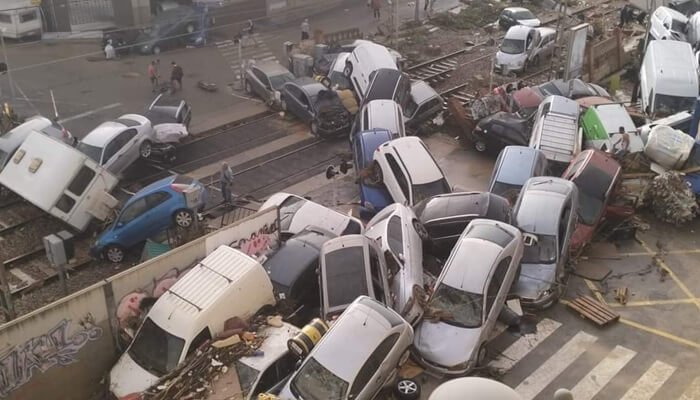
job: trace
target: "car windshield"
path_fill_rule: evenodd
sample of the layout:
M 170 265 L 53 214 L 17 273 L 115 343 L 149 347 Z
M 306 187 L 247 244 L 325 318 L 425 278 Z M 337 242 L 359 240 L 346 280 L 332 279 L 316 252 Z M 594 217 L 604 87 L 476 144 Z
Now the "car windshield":
M 449 193 L 450 189 L 448 184 L 445 179 L 441 179 L 436 181 L 424 184 L 417 185 L 413 185 L 412 189 L 413 199 L 413 205 L 425 199 L 441 194 Z
M 686 23 L 680 20 L 674 19 L 672 19 L 672 23 L 671 30 L 676 32 L 680 32 L 682 33 L 686 31 Z
M 85 154 L 92 159 L 98 163 L 100 163 L 103 148 L 90 145 L 83 142 L 80 142 L 77 147 L 77 149 Z
M 336 87 L 336 84 L 338 89 L 351 89 L 351 84 L 348 78 L 341 72 L 331 71 L 329 76 L 331 87 Z
M 158 376 L 164 375 L 171 371 L 177 366 L 184 347 L 185 341 L 181 338 L 175 336 L 167 332 L 158 326 L 151 318 L 147 318 L 144 322 L 136 337 L 129 348 L 128 353 L 134 362 L 146 370 L 151 372 Z
M 517 198 L 522 187 L 522 185 L 510 184 L 498 181 L 495 181 L 493 187 L 490 191 L 491 193 L 499 195 L 511 201 L 511 204 L 514 204 Z
M 587 225 L 594 225 L 602 213 L 603 207 L 603 200 L 593 197 L 586 193 L 581 191 L 579 194 L 579 215 L 581 222 Z
M 297 398 L 301 398 L 305 400 L 339 400 L 344 399 L 348 388 L 348 383 L 337 376 L 323 366 L 315 359 L 315 358 L 311 357 L 301 368 L 293 379 L 290 386 L 292 391 Z
M 269 77 L 270 81 L 271 84 L 274 89 L 279 89 L 284 84 L 292 81 L 296 78 L 290 73 L 285 73 L 283 74 L 271 76 Z
M 525 43 L 523 40 L 515 39 L 504 39 L 500 47 L 500 51 L 506 54 L 520 54 L 524 52 L 525 48 Z
M 12 154 L 11 153 L 0 150 L 0 171 L 2 171 L 9 161 L 11 157 Z
M 281 204 L 279 208 L 280 220 L 280 230 L 284 232 L 289 230 L 293 219 L 294 214 L 306 203 L 306 200 L 295 196 L 290 196 Z
M 514 11 L 513 14 L 514 18 L 518 20 L 524 20 L 535 19 L 536 17 L 533 13 L 528 10 L 521 10 L 517 11 Z
M 654 103 L 654 107 L 657 114 L 662 115 L 669 115 L 681 111 L 690 110 L 694 107 L 695 97 L 682 97 L 659 94 L 656 94 Z
M 483 295 L 468 292 L 440 283 L 429 302 L 429 306 L 433 309 L 444 311 L 445 315 L 440 320 L 448 324 L 464 328 L 477 328 L 481 326 L 482 322 Z
M 251 390 L 259 374 L 259 371 L 245 364 L 238 359 L 235 363 L 240 386 L 243 393 L 243 395 L 247 395 Z
M 524 250 L 522 260 L 521 262 L 527 264 L 550 264 L 556 262 L 557 254 L 557 249 L 556 236 L 552 235 L 538 235 L 530 234 L 537 237 L 537 243 L 530 246 L 524 246 Z
M 367 282 L 364 265 L 364 252 L 362 247 L 346 247 L 326 254 L 325 259 L 325 276 L 328 300 L 328 306 L 331 308 L 349 304 L 359 296 L 368 294 Z
M 587 165 L 584 170 L 573 180 L 579 190 L 579 215 L 581 222 L 587 225 L 594 225 L 602 214 L 604 207 L 605 197 L 609 188 L 612 184 L 612 176 L 593 165 Z

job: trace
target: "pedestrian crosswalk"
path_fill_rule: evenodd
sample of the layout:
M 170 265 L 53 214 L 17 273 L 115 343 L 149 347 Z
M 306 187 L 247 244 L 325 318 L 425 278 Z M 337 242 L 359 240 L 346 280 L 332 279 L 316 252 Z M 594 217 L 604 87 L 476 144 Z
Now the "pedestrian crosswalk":
M 241 60 L 272 61 L 279 62 L 277 58 L 270 50 L 266 43 L 265 37 L 258 33 L 254 33 L 241 39 L 240 52 L 239 57 L 239 44 L 233 40 L 224 40 L 215 43 L 220 53 L 229 64 L 233 72 L 236 79 L 240 78 L 241 70 Z
M 618 400 L 644 400 L 657 399 L 700 400 L 700 361 L 689 369 L 682 365 L 673 366 L 668 360 L 662 361 L 649 356 L 654 349 L 646 349 L 641 353 L 625 346 L 610 344 L 606 340 L 588 332 L 563 329 L 563 323 L 546 318 L 538 322 L 536 333 L 519 337 L 510 344 L 502 343 L 504 348 L 488 363 L 490 369 L 499 371 L 504 374 L 503 380 L 517 391 L 524 400 L 550 400 L 557 388 L 565 388 L 571 391 L 575 400 Z

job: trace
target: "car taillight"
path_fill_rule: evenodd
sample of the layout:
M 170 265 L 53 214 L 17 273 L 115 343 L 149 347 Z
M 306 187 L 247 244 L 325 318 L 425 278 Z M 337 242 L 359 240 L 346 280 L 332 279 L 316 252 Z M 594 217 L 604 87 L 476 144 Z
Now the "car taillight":
M 171 189 L 179 193 L 185 193 L 189 187 L 189 185 L 177 184 L 171 184 Z

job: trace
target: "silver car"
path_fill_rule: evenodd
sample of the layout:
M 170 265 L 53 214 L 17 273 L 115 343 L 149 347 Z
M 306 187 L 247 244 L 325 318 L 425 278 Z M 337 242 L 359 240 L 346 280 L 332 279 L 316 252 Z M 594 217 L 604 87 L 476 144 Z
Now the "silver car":
M 270 61 L 250 62 L 245 71 L 245 90 L 248 95 L 256 95 L 264 101 L 268 106 L 279 109 L 280 105 L 281 88 L 285 83 L 293 81 L 295 77 L 288 69 L 275 62 Z
M 521 263 L 521 273 L 513 292 L 519 296 L 524 306 L 543 309 L 552 305 L 561 294 L 562 285 L 566 275 L 565 266 L 568 260 L 570 239 L 576 224 L 576 211 L 578 207 L 578 190 L 575 184 L 565 179 L 553 177 L 535 177 L 526 181 L 514 209 L 514 224 L 523 231 L 524 243 L 524 251 Z
M 484 365 L 487 355 L 487 341 L 510 292 L 512 284 L 516 281 L 523 252 L 522 235 L 518 229 L 505 223 L 482 219 L 475 219 L 465 229 L 444 266 L 428 303 L 432 316 L 426 316 L 416 328 L 414 346 L 418 362 L 427 368 L 445 375 L 463 375 L 479 365 Z
M 356 299 L 336 321 L 304 360 L 302 364 L 285 385 L 278 396 L 280 400 L 350 400 L 366 400 L 373 399 L 381 389 L 394 383 L 397 373 L 397 368 L 408 359 L 408 349 L 413 340 L 413 328 L 395 312 L 369 297 L 363 296 Z M 399 381 L 397 386 L 406 382 Z

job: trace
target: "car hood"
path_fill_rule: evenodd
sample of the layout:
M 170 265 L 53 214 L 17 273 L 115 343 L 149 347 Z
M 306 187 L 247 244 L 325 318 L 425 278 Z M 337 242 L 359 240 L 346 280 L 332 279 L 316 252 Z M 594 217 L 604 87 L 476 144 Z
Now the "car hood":
M 513 66 L 521 66 L 525 61 L 527 57 L 526 53 L 512 54 L 505 53 L 500 51 L 496 52 L 496 64 L 500 65 Z
M 294 215 L 289 228 L 289 232 L 298 233 L 308 226 L 313 225 L 329 231 L 337 235 L 341 234 L 347 226 L 348 221 L 346 216 L 335 211 L 308 203 L 300 208 Z
M 110 372 L 109 389 L 117 398 L 121 398 L 130 394 L 144 391 L 157 382 L 159 378 L 142 368 L 132 359 L 128 353 L 124 353 Z
M 417 327 L 414 341 L 414 345 L 422 357 L 426 360 L 447 367 L 451 367 L 466 362 L 472 358 L 472 354 L 478 351 L 482 330 L 481 328 L 463 328 L 454 326 L 441 322 L 436 323 L 425 320 Z
M 543 291 L 550 290 L 555 283 L 556 277 L 556 264 L 521 264 L 521 274 L 519 280 L 516 284 L 514 290 L 516 295 L 524 299 L 535 300 L 539 299 Z
M 518 24 L 526 26 L 531 27 L 538 27 L 541 25 L 541 21 L 539 19 L 535 18 L 533 19 L 524 19 L 518 20 Z

